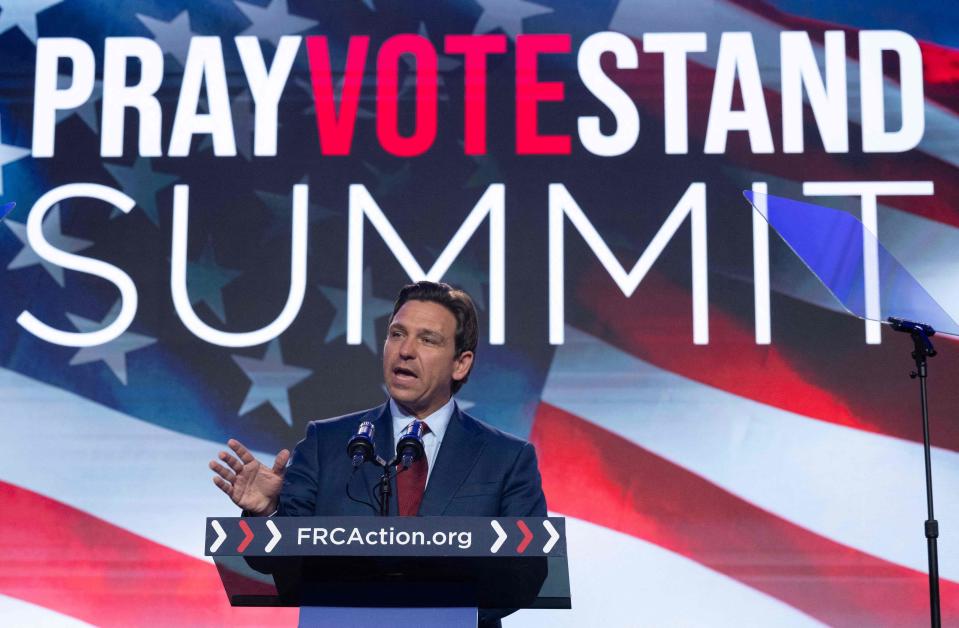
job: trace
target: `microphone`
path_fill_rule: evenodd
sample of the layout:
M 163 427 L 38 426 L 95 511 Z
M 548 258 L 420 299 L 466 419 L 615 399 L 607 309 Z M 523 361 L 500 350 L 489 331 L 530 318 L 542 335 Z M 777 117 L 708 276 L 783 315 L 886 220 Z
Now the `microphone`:
M 347 454 L 351 458 L 354 469 L 357 468 L 366 461 L 372 459 L 375 454 L 375 448 L 373 439 L 375 432 L 375 427 L 373 423 L 369 421 L 363 421 L 358 427 L 356 432 L 350 439 L 347 444 Z
M 398 441 L 396 451 L 401 463 L 404 468 L 409 468 L 412 464 L 423 456 L 425 452 L 422 437 L 424 433 L 424 422 L 415 419 L 408 427 Z

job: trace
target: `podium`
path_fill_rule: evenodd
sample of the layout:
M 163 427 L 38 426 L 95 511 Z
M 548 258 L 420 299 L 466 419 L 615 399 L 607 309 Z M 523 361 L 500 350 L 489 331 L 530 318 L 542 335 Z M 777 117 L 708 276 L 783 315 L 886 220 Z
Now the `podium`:
M 485 517 L 224 517 L 207 519 L 205 553 L 213 558 L 230 603 L 235 606 L 300 606 L 300 626 L 381 626 L 385 622 L 408 621 L 418 626 L 469 627 L 496 625 L 496 619 L 520 608 L 571 608 L 564 518 L 558 517 L 491 518 Z

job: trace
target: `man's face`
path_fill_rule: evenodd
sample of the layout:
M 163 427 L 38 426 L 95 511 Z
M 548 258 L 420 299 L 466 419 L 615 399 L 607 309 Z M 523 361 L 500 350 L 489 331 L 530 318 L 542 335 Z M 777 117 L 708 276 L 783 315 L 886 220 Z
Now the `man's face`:
M 474 355 L 467 350 L 455 357 L 456 318 L 446 307 L 434 302 L 410 300 L 403 304 L 394 317 L 389 327 L 384 347 L 384 380 L 392 398 L 418 418 L 424 418 L 444 405 L 451 397 L 451 382 L 461 380 L 468 374 Z

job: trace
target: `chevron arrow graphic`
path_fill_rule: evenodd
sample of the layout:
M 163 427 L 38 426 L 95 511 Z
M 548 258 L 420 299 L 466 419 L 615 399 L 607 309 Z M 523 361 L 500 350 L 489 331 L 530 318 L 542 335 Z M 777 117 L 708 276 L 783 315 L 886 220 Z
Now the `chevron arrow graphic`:
M 534 537 L 526 523 L 520 519 L 516 524 L 523 535 L 523 539 L 517 547 L 517 552 L 523 554 Z
M 215 553 L 226 539 L 227 535 L 220 523 L 216 519 L 211 522 L 212 527 L 217 534 L 217 538 L 210 547 L 210 552 Z
M 244 538 L 241 542 L 237 548 L 237 551 L 241 553 L 244 552 L 254 538 L 254 534 L 246 521 L 242 520 L 239 522 L 239 526 L 245 534 Z
M 549 535 L 549 539 L 543 548 L 543 553 L 549 553 L 559 539 L 561 537 L 553 525 L 547 520 L 543 521 L 543 525 Z
M 507 538 L 507 534 L 497 520 L 492 520 L 490 523 L 497 535 L 497 539 L 491 547 L 490 549 L 491 553 L 497 553 L 504 543 Z
M 282 537 L 280 532 L 276 525 L 272 520 L 267 520 L 266 525 L 272 534 L 272 538 L 269 542 L 265 547 L 265 551 L 268 553 L 272 551 Z

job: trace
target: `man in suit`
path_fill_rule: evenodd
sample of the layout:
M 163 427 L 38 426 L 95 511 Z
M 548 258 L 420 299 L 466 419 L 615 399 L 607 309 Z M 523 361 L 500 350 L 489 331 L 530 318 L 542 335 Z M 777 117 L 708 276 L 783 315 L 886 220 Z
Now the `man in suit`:
M 219 454 L 220 462 L 210 461 L 214 483 L 249 515 L 373 515 L 380 469 L 366 463 L 355 476 L 344 446 L 363 420 L 374 423 L 376 452 L 387 459 L 401 436 L 415 420 L 425 423 L 424 447 L 426 455 L 394 480 L 389 514 L 412 515 L 509 516 L 546 516 L 546 504 L 533 445 L 496 429 L 460 411 L 452 397 L 466 382 L 473 364 L 478 332 L 476 310 L 468 294 L 442 283 L 423 281 L 403 287 L 396 301 L 383 350 L 383 375 L 391 400 L 374 409 L 309 423 L 306 436 L 292 452 L 280 451 L 271 468 L 257 461 L 243 445 L 232 438 L 228 444 L 234 455 L 224 451 Z

